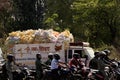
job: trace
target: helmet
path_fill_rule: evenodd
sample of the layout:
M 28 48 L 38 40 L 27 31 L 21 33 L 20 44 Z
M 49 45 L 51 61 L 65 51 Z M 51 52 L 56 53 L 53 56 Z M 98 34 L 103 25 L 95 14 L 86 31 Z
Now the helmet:
M 49 59 L 53 59 L 53 53 L 49 53 L 48 56 Z
M 99 56 L 99 51 L 97 51 L 95 52 L 94 53 L 95 56 Z
M 106 53 L 103 51 L 101 51 L 100 54 L 100 56 L 106 56 Z
M 104 50 L 104 52 L 107 54 L 105 55 L 109 55 L 110 54 L 110 50 L 106 50 L 108 49 Z
M 116 62 L 112 62 L 111 66 L 114 68 L 118 67 L 118 63 Z
M 77 59 L 81 56 L 77 53 L 74 53 L 73 56 L 73 58 Z
M 48 55 L 53 55 L 53 53 L 49 53 Z
M 54 54 L 54 58 L 58 60 L 60 59 L 60 56 L 58 54 Z

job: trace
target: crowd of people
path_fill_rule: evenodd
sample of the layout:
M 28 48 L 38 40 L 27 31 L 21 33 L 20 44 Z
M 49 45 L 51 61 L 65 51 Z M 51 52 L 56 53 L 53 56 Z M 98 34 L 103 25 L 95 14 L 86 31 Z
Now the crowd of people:
M 103 76 L 104 76 L 105 80 L 109 80 L 107 75 L 105 73 L 105 67 L 110 66 L 112 61 L 109 57 L 108 59 L 108 55 L 110 54 L 110 51 L 108 50 L 104 50 L 106 51 L 96 52 L 94 53 L 95 57 L 90 61 L 89 66 L 90 68 L 95 69 L 100 71 Z
M 55 75 L 52 80 L 58 80 L 59 78 L 59 76 L 58 71 L 62 68 L 66 67 L 70 69 L 70 70 L 74 70 L 75 68 L 81 70 L 81 72 L 83 75 L 84 77 L 85 71 L 85 66 L 86 68 L 85 62 L 82 61 L 80 55 L 81 54 L 75 53 L 74 52 L 72 59 L 67 63 L 62 62 L 60 59 L 60 58 L 59 54 L 55 54 L 51 53 L 48 54 L 48 59 L 44 64 L 41 60 L 42 57 L 40 53 L 36 54 L 36 59 L 35 63 L 36 69 L 36 75 L 35 79 L 37 80 L 41 80 L 43 75 L 43 67 L 50 67 L 51 71 L 52 74 L 56 74 Z M 104 77 L 104 80 L 108 80 L 108 76 L 105 74 L 104 70 L 106 66 L 110 66 L 112 61 L 110 58 L 107 57 L 110 55 L 110 51 L 109 50 L 105 50 L 103 51 L 97 51 L 93 54 L 95 55 L 93 59 L 90 60 L 89 64 L 89 68 L 99 70 Z M 12 73 L 15 69 L 16 68 L 15 64 L 16 65 L 14 56 L 11 54 L 10 53 L 7 57 L 6 67 L 9 80 L 13 80 L 13 76 Z

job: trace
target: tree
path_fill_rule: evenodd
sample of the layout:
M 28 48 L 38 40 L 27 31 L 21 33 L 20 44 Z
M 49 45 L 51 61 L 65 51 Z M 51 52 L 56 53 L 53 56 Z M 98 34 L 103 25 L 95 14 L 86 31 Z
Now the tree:
M 105 0 L 107 1 L 103 0 L 76 0 L 73 4 L 73 8 L 72 8 L 74 12 L 73 17 L 76 27 L 76 29 L 73 28 L 72 30 L 74 30 L 73 32 L 80 32 L 78 33 L 81 34 L 77 36 L 80 36 L 83 40 L 88 40 L 90 42 L 95 46 L 97 47 L 101 45 L 103 43 L 108 44 L 112 44 L 115 40 L 116 36 L 117 38 L 117 33 L 119 32 L 120 28 L 119 24 L 120 16 L 119 18 L 120 14 L 119 9 L 120 9 L 118 5 L 120 3 L 116 2 L 118 0 Z M 78 34 L 76 33 L 76 35 Z
M 11 15 L 11 6 L 9 0 L 0 0 L 0 38 L 4 38 L 2 37 L 6 36 L 6 35 L 9 31 L 10 33 L 12 29 L 11 24 L 12 20 Z
M 44 0 L 13 0 L 12 5 L 13 3 L 13 16 L 15 17 L 15 21 L 14 26 L 15 30 L 19 29 L 23 30 L 30 29 L 34 29 L 43 28 L 43 20 L 44 6 Z
M 49 20 L 47 19 L 51 19 L 55 21 L 53 22 L 56 24 L 52 25 L 53 27 L 51 28 L 55 29 L 58 29 L 60 31 L 66 29 L 67 28 L 71 29 L 69 28 L 72 27 L 72 23 L 73 23 L 72 19 L 72 15 L 71 4 L 74 3 L 72 2 L 76 0 L 46 0 L 45 7 L 46 8 L 45 15 L 45 19 L 44 20 L 45 22 Z M 55 14 L 58 15 L 55 19 L 54 19 L 51 17 Z M 49 27 L 51 27 L 50 24 Z

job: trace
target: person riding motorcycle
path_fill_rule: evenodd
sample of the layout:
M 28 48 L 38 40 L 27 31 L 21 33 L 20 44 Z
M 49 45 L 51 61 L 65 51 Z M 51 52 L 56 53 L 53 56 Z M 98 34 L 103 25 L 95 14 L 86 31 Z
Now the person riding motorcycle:
M 74 57 L 70 60 L 69 65 L 70 68 L 78 68 L 82 69 L 84 65 L 84 64 L 80 59 L 80 55 L 78 53 L 74 53 L 73 56 Z
M 47 65 L 51 65 L 51 64 L 53 57 L 53 53 L 49 53 L 48 56 L 48 60 L 44 63 Z
M 93 69 L 98 69 L 99 67 L 99 52 L 97 51 L 95 52 L 94 53 L 95 57 L 90 60 L 89 67 Z
M 84 78 L 85 79 L 88 74 L 88 72 L 84 62 L 82 61 L 80 55 L 78 53 L 74 53 L 73 56 L 74 57 L 70 60 L 69 65 L 70 69 L 74 74 L 74 72 L 81 75 L 80 79 L 81 78 Z
M 36 56 L 35 67 L 36 65 L 36 80 L 41 80 L 43 76 L 43 66 L 48 67 L 48 66 L 42 63 L 41 59 L 42 57 L 40 53 L 37 53 Z
M 99 65 L 99 68 L 98 69 L 104 77 L 104 80 L 109 80 L 108 77 L 105 72 L 105 67 L 106 67 L 110 66 L 104 62 L 104 58 L 106 54 L 104 51 L 101 51 L 100 54 L 99 63 L 98 61 Z
M 10 80 L 14 80 L 13 77 L 13 71 L 14 73 L 16 69 L 15 60 L 14 62 L 15 59 L 13 55 L 12 56 L 12 52 L 10 55 L 10 52 L 7 56 L 6 67 L 8 78 Z
M 66 64 L 60 61 L 60 57 L 59 54 L 55 54 L 52 56 L 54 56 L 52 61 L 51 64 L 51 71 L 53 75 L 53 79 L 51 80 L 59 80 L 60 78 L 59 79 L 59 74 L 58 71 L 62 68 L 60 67 L 65 67 L 61 64 Z
M 108 56 L 110 55 L 110 51 L 108 50 L 104 50 L 105 54 L 104 59 L 103 57 L 103 61 L 107 64 L 110 65 L 112 61 Z

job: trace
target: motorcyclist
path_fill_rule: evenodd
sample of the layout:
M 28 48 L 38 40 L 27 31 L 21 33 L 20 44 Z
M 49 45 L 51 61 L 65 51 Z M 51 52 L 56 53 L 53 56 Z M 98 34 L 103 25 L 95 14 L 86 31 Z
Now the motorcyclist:
M 84 65 L 82 61 L 80 59 L 80 55 L 78 53 L 74 53 L 73 56 L 73 57 L 69 62 L 69 66 L 71 69 L 74 68 L 78 68 L 82 69 Z
M 103 57 L 103 61 L 107 64 L 110 65 L 112 61 L 108 56 L 110 55 L 110 51 L 108 50 L 104 50 L 105 54 L 104 59 Z
M 53 53 L 49 53 L 48 56 L 48 60 L 44 63 L 47 65 L 51 65 L 51 64 L 53 57 Z
M 110 66 L 104 62 L 104 58 L 106 54 L 104 51 L 101 51 L 100 54 L 99 63 L 98 61 L 99 65 L 99 68 L 98 69 L 102 74 L 104 76 L 104 80 L 108 80 L 108 77 L 105 72 L 105 67 L 106 67 Z
M 46 65 L 42 63 L 41 59 L 42 57 L 40 53 L 37 53 L 36 56 L 35 67 L 36 65 L 36 80 L 41 80 L 43 76 L 43 66 L 48 67 Z
M 60 61 L 60 57 L 59 54 L 55 54 L 52 56 L 54 56 L 52 61 L 51 64 L 51 70 L 53 75 L 53 79 L 51 80 L 59 80 L 60 79 L 58 71 L 62 68 L 60 67 L 65 67 L 61 64 L 66 64 Z
M 11 54 L 13 53 L 10 53 L 7 55 L 6 68 L 8 76 L 8 78 L 9 80 L 13 80 L 13 72 L 15 72 L 16 68 L 17 70 L 15 63 L 14 59 L 15 61 L 15 59 L 13 55 Z
M 98 69 L 99 67 L 99 51 L 95 51 L 97 52 L 94 52 L 95 57 L 94 58 L 90 60 L 89 67 L 93 69 Z
M 77 73 L 81 75 L 81 77 L 85 79 L 88 74 L 87 69 L 84 62 L 82 61 L 80 55 L 78 53 L 74 53 L 73 56 L 74 57 L 70 60 L 69 64 L 70 68 L 71 71 Z

